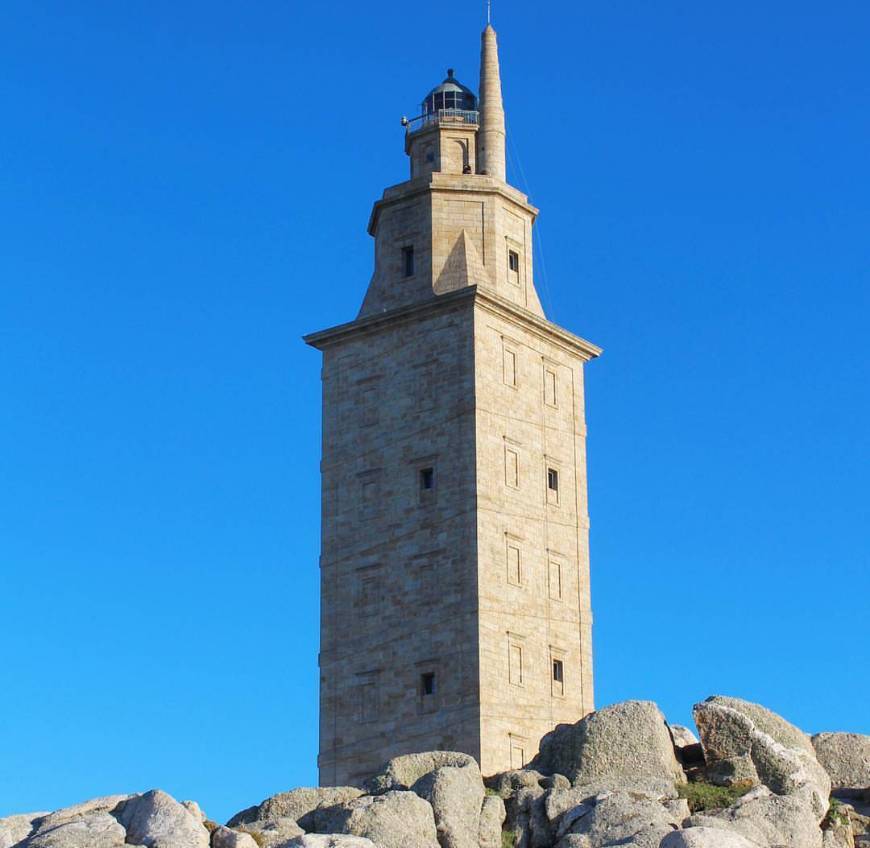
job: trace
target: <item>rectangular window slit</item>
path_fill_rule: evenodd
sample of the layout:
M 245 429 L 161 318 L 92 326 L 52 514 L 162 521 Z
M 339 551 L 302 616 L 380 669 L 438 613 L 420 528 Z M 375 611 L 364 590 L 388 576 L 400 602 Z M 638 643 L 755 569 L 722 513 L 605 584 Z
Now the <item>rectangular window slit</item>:
M 554 492 L 559 492 L 559 474 L 556 469 L 548 468 L 547 475 L 547 481 L 548 489 Z
M 435 694 L 435 672 L 428 672 L 421 675 L 420 682 L 421 692 L 423 696 L 430 696 Z
M 508 256 L 508 262 L 509 270 L 514 273 L 518 273 L 519 269 L 519 254 L 515 251 L 509 249 Z
M 562 584 L 561 563 L 551 560 L 549 563 L 549 595 L 551 599 L 558 600 L 562 599 Z
M 557 382 L 555 372 L 548 369 L 545 372 L 545 403 L 551 406 L 557 406 Z
M 413 246 L 407 246 L 402 248 L 402 259 L 403 273 L 404 277 L 410 277 L 414 275 L 415 271 L 414 249 Z
M 419 474 L 420 488 L 422 491 L 426 491 L 434 489 L 435 485 L 434 468 L 429 467 L 420 470 Z
M 519 488 L 519 458 L 517 452 L 510 449 L 506 448 L 505 455 L 505 474 L 506 484 L 510 487 L 515 488 Z

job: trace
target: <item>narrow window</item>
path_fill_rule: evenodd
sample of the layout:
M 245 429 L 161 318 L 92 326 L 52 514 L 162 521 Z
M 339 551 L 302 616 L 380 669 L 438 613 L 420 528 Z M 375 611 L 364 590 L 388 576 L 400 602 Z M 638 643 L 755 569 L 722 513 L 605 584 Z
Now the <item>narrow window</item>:
M 509 682 L 516 685 L 523 685 L 523 653 L 521 645 L 509 644 Z
M 520 586 L 522 583 L 521 558 L 521 554 L 519 546 L 508 542 L 507 547 L 507 580 L 509 584 Z
M 560 659 L 553 658 L 552 663 L 552 694 L 558 696 L 564 696 L 564 674 L 563 661 Z
M 545 369 L 545 384 L 544 388 L 545 402 L 548 405 L 553 406 L 557 406 L 557 380 L 555 371 L 549 369 Z
M 563 591 L 562 588 L 562 572 L 561 565 L 558 561 L 550 560 L 548 572 L 549 597 L 554 600 L 561 600 Z
M 407 246 L 402 248 L 402 258 L 403 274 L 406 278 L 414 275 L 415 271 L 414 250 L 413 246 Z
M 547 484 L 550 491 L 558 494 L 559 488 L 559 475 L 557 470 L 552 468 L 548 468 L 547 473 Z
M 420 470 L 419 475 L 420 491 L 428 491 L 435 488 L 434 468 L 428 467 Z
M 517 451 L 506 448 L 505 461 L 506 484 L 512 488 L 518 488 L 519 482 L 519 460 Z
M 519 273 L 519 255 L 516 251 L 510 250 L 508 252 L 508 263 L 509 271 L 513 273 Z
M 375 682 L 366 682 L 361 685 L 359 693 L 360 694 L 359 715 L 361 721 L 370 721 L 376 719 L 378 712 L 377 691 Z
M 512 741 L 511 744 L 511 767 L 514 769 L 522 769 L 525 765 L 525 759 L 524 750 L 522 746 Z
M 516 376 L 516 355 L 515 351 L 505 347 L 503 353 L 503 371 L 504 383 L 509 386 L 515 387 L 517 385 Z
M 377 489 L 377 483 L 373 480 L 364 480 L 362 483 L 362 500 L 364 505 L 369 506 L 373 505 L 376 499 Z
M 435 672 L 427 672 L 420 675 L 420 688 L 422 696 L 430 696 L 435 694 Z
M 359 603 L 361 616 L 370 616 L 377 613 L 381 599 L 381 580 L 379 574 L 374 574 L 361 577 L 359 584 Z

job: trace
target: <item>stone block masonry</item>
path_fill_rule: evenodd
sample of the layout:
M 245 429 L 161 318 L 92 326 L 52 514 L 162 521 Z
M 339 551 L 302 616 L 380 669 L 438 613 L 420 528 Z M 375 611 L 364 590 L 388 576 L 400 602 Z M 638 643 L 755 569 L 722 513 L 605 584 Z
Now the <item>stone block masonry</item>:
M 408 132 L 405 148 L 411 162 L 410 180 L 386 190 L 374 208 L 368 229 L 375 239 L 375 270 L 356 321 L 305 337 L 323 353 L 320 782 L 325 785 L 361 784 L 391 757 L 421 750 L 454 750 L 474 756 L 485 774 L 523 766 L 537 753 L 539 740 L 559 723 L 574 721 L 594 709 L 583 368 L 601 350 L 546 320 L 534 284 L 532 230 L 537 212 L 525 196 L 504 181 L 503 113 L 495 33 L 488 27 L 483 37 L 484 102 L 476 125 L 475 97 L 451 75 L 424 102 L 432 107 L 422 127 Z M 465 123 L 458 125 L 455 112 L 438 107 L 461 96 Z

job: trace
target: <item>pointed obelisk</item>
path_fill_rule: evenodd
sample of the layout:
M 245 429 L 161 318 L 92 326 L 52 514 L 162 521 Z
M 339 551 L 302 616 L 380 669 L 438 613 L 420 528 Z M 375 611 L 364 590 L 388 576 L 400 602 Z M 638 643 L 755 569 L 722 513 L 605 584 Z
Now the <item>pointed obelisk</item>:
M 480 89 L 480 124 L 478 136 L 478 171 L 506 182 L 505 124 L 496 33 L 491 24 L 487 24 L 481 38 Z

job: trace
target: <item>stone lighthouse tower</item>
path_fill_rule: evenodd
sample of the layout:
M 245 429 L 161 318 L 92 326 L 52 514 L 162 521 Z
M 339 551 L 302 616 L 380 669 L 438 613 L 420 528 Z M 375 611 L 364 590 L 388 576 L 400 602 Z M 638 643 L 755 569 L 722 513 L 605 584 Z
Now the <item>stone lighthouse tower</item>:
M 496 32 L 488 25 L 482 36 L 480 100 L 450 72 L 424 99 L 420 116 L 406 123 L 405 151 L 410 160 L 410 179 L 387 189 L 372 211 L 368 229 L 375 241 L 375 268 L 356 320 L 306 337 L 323 355 L 323 407 L 320 704 L 320 780 L 323 785 L 361 782 L 392 755 L 446 748 L 474 754 L 485 774 L 523 765 L 536 753 L 540 737 L 561 722 L 572 722 L 593 709 L 593 694 L 583 367 L 600 349 L 545 319 L 533 277 L 532 230 L 537 211 L 523 194 L 506 182 L 505 129 Z

